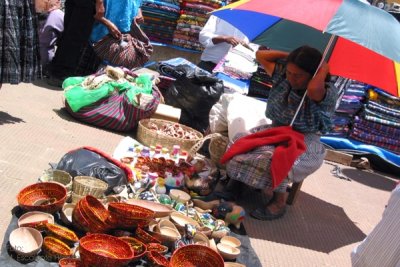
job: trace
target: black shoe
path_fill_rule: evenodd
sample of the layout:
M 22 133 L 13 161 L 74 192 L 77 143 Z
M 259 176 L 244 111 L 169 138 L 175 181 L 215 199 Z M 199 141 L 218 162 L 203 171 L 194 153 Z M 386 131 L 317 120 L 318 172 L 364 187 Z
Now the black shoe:
M 47 84 L 51 85 L 52 86 L 62 88 L 62 83 L 63 85 L 64 80 L 63 78 L 59 78 L 55 76 L 50 76 L 47 80 Z

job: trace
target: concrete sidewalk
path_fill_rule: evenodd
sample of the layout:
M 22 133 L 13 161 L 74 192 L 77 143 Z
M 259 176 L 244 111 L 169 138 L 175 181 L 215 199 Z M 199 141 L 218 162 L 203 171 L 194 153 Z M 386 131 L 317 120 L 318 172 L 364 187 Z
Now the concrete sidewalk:
M 296 203 L 288 209 L 287 215 L 281 219 L 269 222 L 260 222 L 249 217 L 245 218 L 245 226 L 253 246 L 264 266 L 336 266 L 341 267 L 350 266 L 350 252 L 373 228 L 380 219 L 390 194 L 395 184 L 395 180 L 387 175 L 371 172 L 357 170 L 353 168 L 341 166 L 343 174 L 347 175 L 352 181 L 348 181 L 334 177 L 330 172 L 334 166 L 326 162 L 318 171 L 306 179 Z M 71 118 L 62 108 L 62 91 L 48 86 L 43 81 L 38 81 L 34 84 L 4 85 L 0 91 L 0 196 L 1 208 L 0 227 L 2 241 L 8 239 L 4 232 L 9 224 L 11 216 L 11 209 L 17 204 L 16 195 L 24 186 L 34 183 L 43 171 L 49 167 L 48 162 L 57 162 L 67 151 L 83 146 L 93 146 L 111 154 L 123 136 L 128 134 L 115 133 L 80 123 Z M 258 201 L 256 196 L 249 193 L 246 207 L 250 208 Z

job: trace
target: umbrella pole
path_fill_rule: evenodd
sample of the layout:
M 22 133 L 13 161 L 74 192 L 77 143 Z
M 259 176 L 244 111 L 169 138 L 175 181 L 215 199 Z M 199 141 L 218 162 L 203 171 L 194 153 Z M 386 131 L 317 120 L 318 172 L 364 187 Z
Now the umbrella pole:
M 331 36 L 327 45 L 323 53 L 322 58 L 312 78 L 314 78 L 316 74 L 327 57 L 328 54 L 335 41 L 336 37 L 335 35 L 331 35 Z M 306 91 L 303 96 L 301 101 L 296 111 L 290 124 L 290 126 L 293 126 L 295 120 L 299 112 L 302 105 L 303 105 L 305 98 L 307 94 L 307 91 Z

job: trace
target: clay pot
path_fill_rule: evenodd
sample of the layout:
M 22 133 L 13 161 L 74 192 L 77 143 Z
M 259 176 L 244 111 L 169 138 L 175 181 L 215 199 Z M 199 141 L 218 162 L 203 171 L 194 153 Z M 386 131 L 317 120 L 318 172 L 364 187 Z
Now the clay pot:
M 22 215 L 18 220 L 18 226 L 21 227 L 31 227 L 41 231 L 45 229 L 45 224 L 48 223 L 54 223 L 54 216 L 48 213 L 37 211 L 31 211 L 33 212 L 28 212 Z
M 222 257 L 217 252 L 210 248 L 202 245 L 187 245 L 177 249 L 173 254 L 170 260 L 170 267 L 182 267 L 191 266 L 212 267 L 224 267 L 224 262 Z
M 69 245 L 73 245 L 75 243 L 79 240 L 76 234 L 72 231 L 65 227 L 60 226 L 55 224 L 51 224 L 47 223 L 46 226 L 47 231 L 49 236 L 52 236 L 60 240 Z
M 9 241 L 12 248 L 18 255 L 26 257 L 36 256 L 41 248 L 43 243 L 43 238 L 40 232 L 34 228 L 28 227 L 21 227 L 12 231 L 9 238 Z
M 44 238 L 43 247 L 44 254 L 47 261 L 58 261 L 63 258 L 67 258 L 72 256 L 72 251 L 68 245 L 62 241 L 56 238 L 49 236 L 48 236 Z
M 134 252 L 134 257 L 132 260 L 132 261 L 136 261 L 140 259 L 144 256 L 147 251 L 147 247 L 144 243 L 133 237 L 125 236 L 121 237 L 118 237 L 122 240 L 128 243 L 131 247 L 131 248 Z

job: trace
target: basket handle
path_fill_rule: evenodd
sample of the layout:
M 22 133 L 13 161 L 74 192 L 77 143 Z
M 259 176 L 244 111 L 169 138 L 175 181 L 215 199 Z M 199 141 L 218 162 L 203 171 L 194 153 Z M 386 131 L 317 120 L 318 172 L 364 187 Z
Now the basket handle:
M 210 139 L 223 136 L 222 134 L 218 133 L 213 133 L 206 136 L 197 142 L 190 148 L 189 153 L 192 156 L 194 156 L 200 148 L 201 148 L 205 141 Z

